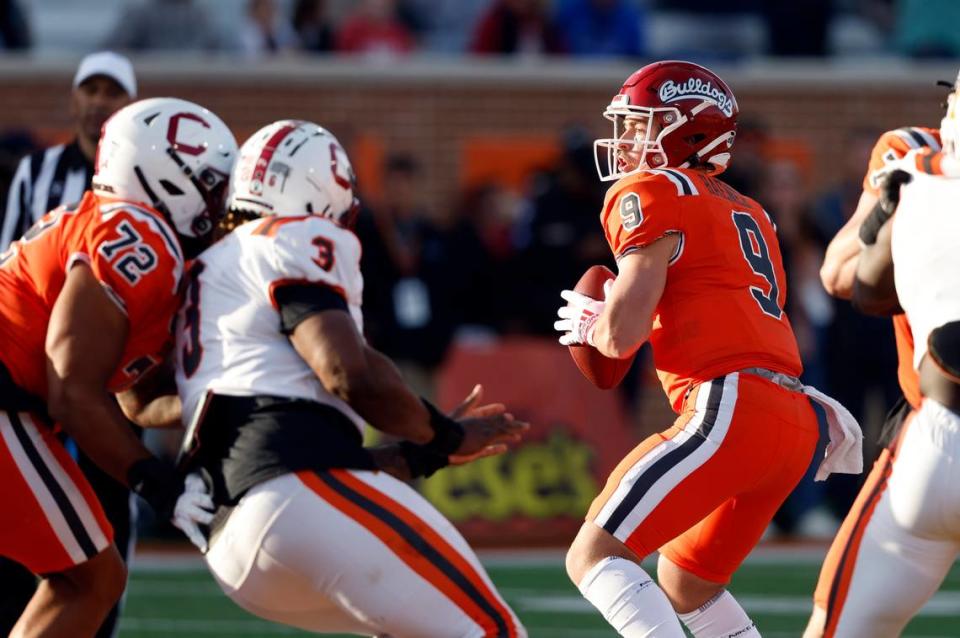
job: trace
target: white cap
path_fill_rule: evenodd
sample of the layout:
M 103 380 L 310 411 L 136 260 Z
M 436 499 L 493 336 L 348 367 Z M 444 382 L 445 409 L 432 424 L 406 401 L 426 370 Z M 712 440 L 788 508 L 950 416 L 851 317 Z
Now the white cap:
M 131 98 L 137 98 L 137 83 L 132 64 L 128 58 L 119 54 L 107 50 L 90 54 L 83 58 L 78 68 L 73 81 L 73 88 L 77 87 L 92 76 L 101 75 L 111 78 L 118 83 Z

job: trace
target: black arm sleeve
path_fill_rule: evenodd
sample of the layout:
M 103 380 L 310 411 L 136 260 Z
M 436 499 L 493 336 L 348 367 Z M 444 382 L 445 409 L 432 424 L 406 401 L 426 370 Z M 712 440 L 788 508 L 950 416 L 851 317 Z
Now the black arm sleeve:
M 298 283 L 281 286 L 275 289 L 273 294 L 279 309 L 281 320 L 281 331 L 285 334 L 292 334 L 297 325 L 310 316 L 317 313 L 328 310 L 336 310 L 349 311 L 347 303 L 341 293 L 332 288 L 321 283 Z
M 892 217 L 893 211 L 887 212 L 878 201 L 860 227 L 858 232 L 860 240 L 865 246 L 871 246 L 876 243 L 879 232 L 885 223 Z

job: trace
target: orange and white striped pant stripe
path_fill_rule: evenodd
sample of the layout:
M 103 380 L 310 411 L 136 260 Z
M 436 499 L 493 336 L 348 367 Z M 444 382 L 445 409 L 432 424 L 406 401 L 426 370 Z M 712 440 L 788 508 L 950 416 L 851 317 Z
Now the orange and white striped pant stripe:
M 15 560 L 37 574 L 57 573 L 85 562 L 111 545 L 113 538 L 113 531 L 93 490 L 75 462 L 41 417 L 27 412 L 0 411 L 0 482 L 4 491 L 4 521 L 0 529 L 0 554 Z
M 497 591 L 464 538 L 425 499 L 405 484 L 383 473 L 337 469 L 320 472 L 304 471 L 279 477 L 255 487 L 238 504 L 207 554 L 208 564 L 223 588 L 238 604 L 263 617 L 314 631 L 353 631 L 389 635 L 393 638 L 418 637 L 524 638 L 526 631 Z

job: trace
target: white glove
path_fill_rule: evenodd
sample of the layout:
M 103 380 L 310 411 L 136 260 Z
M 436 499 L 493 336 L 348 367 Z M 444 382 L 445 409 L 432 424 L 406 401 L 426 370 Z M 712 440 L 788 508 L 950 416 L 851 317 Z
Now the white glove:
M 560 293 L 562 298 L 567 301 L 566 305 L 559 308 L 557 313 L 561 320 L 555 322 L 554 328 L 564 334 L 559 338 L 559 342 L 563 345 L 587 344 L 593 346 L 592 337 L 596 322 L 605 307 L 605 301 L 593 299 L 582 294 L 571 290 L 565 290 Z M 604 283 L 604 300 L 608 297 L 614 281 L 610 279 Z
M 172 520 L 173 525 L 181 530 L 194 545 L 199 548 L 202 553 L 206 553 L 208 546 L 207 538 L 199 526 L 208 524 L 213 520 L 215 507 L 211 495 L 199 474 L 191 473 L 185 478 L 184 491 L 179 497 L 175 505 Z

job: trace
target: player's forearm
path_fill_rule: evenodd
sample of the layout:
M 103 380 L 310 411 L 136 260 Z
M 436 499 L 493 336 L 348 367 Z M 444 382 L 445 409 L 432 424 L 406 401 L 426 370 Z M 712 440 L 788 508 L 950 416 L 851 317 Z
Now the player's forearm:
M 670 257 L 676 250 L 679 240 L 679 235 L 671 234 L 659 239 L 649 245 L 622 256 L 618 263 L 619 273 L 605 301 L 604 309 L 597 320 L 592 337 L 593 344 L 604 356 L 620 359 L 633 355 L 649 337 L 653 326 L 653 317 L 666 283 L 666 274 Z
M 142 428 L 177 428 L 182 427 L 182 407 L 178 395 L 167 395 L 155 397 L 145 402 L 124 393 L 117 396 L 120 406 L 127 418 Z
M 410 390 L 396 366 L 383 354 L 367 346 L 365 351 L 366 367 L 362 372 L 353 375 L 338 392 L 356 412 L 375 428 L 389 434 L 407 439 L 416 443 L 426 443 L 434 436 L 428 412 L 419 397 Z
M 652 326 L 650 320 L 644 321 L 625 322 L 619 315 L 616 308 L 609 308 L 599 317 L 593 333 L 592 340 L 598 351 L 606 357 L 618 359 L 624 359 L 634 354 L 649 337 Z
M 76 442 L 80 449 L 98 466 L 111 476 L 123 484 L 128 484 L 128 471 L 135 461 L 152 456 L 139 439 L 135 436 L 113 397 L 104 391 L 98 393 L 80 384 L 75 384 L 68 380 L 51 388 L 48 400 L 48 409 L 51 416 Z
M 872 210 L 878 199 L 875 193 L 864 191 L 860 196 L 856 209 L 848 221 L 837 233 L 828 245 L 820 273 L 822 283 L 827 292 L 836 298 L 849 299 L 852 294 L 857 264 L 861 249 L 858 233 L 860 227 Z
M 855 308 L 866 314 L 888 316 L 901 312 L 895 284 L 894 269 L 891 246 L 892 220 L 888 220 L 879 232 L 876 243 L 863 248 L 858 262 L 851 300 Z
M 821 282 L 828 294 L 841 299 L 849 299 L 852 293 L 854 280 L 861 247 L 854 228 L 848 232 L 841 230 L 828 247 L 820 273 Z
M 378 469 L 402 481 L 410 481 L 412 478 L 409 467 L 403 455 L 400 447 L 395 444 L 389 444 L 368 449 Z
M 175 379 L 175 362 L 169 356 L 163 363 L 150 371 L 130 388 L 116 396 L 122 410 L 128 419 L 143 428 L 173 428 L 182 427 L 182 408 L 177 391 Z
M 298 353 L 317 375 L 326 390 L 344 401 L 369 423 L 381 431 L 419 443 L 427 442 L 434 436 L 429 413 L 419 398 L 409 389 L 395 365 L 386 357 L 365 343 L 348 313 L 338 310 L 330 310 L 313 314 L 301 320 L 290 336 L 291 342 Z

